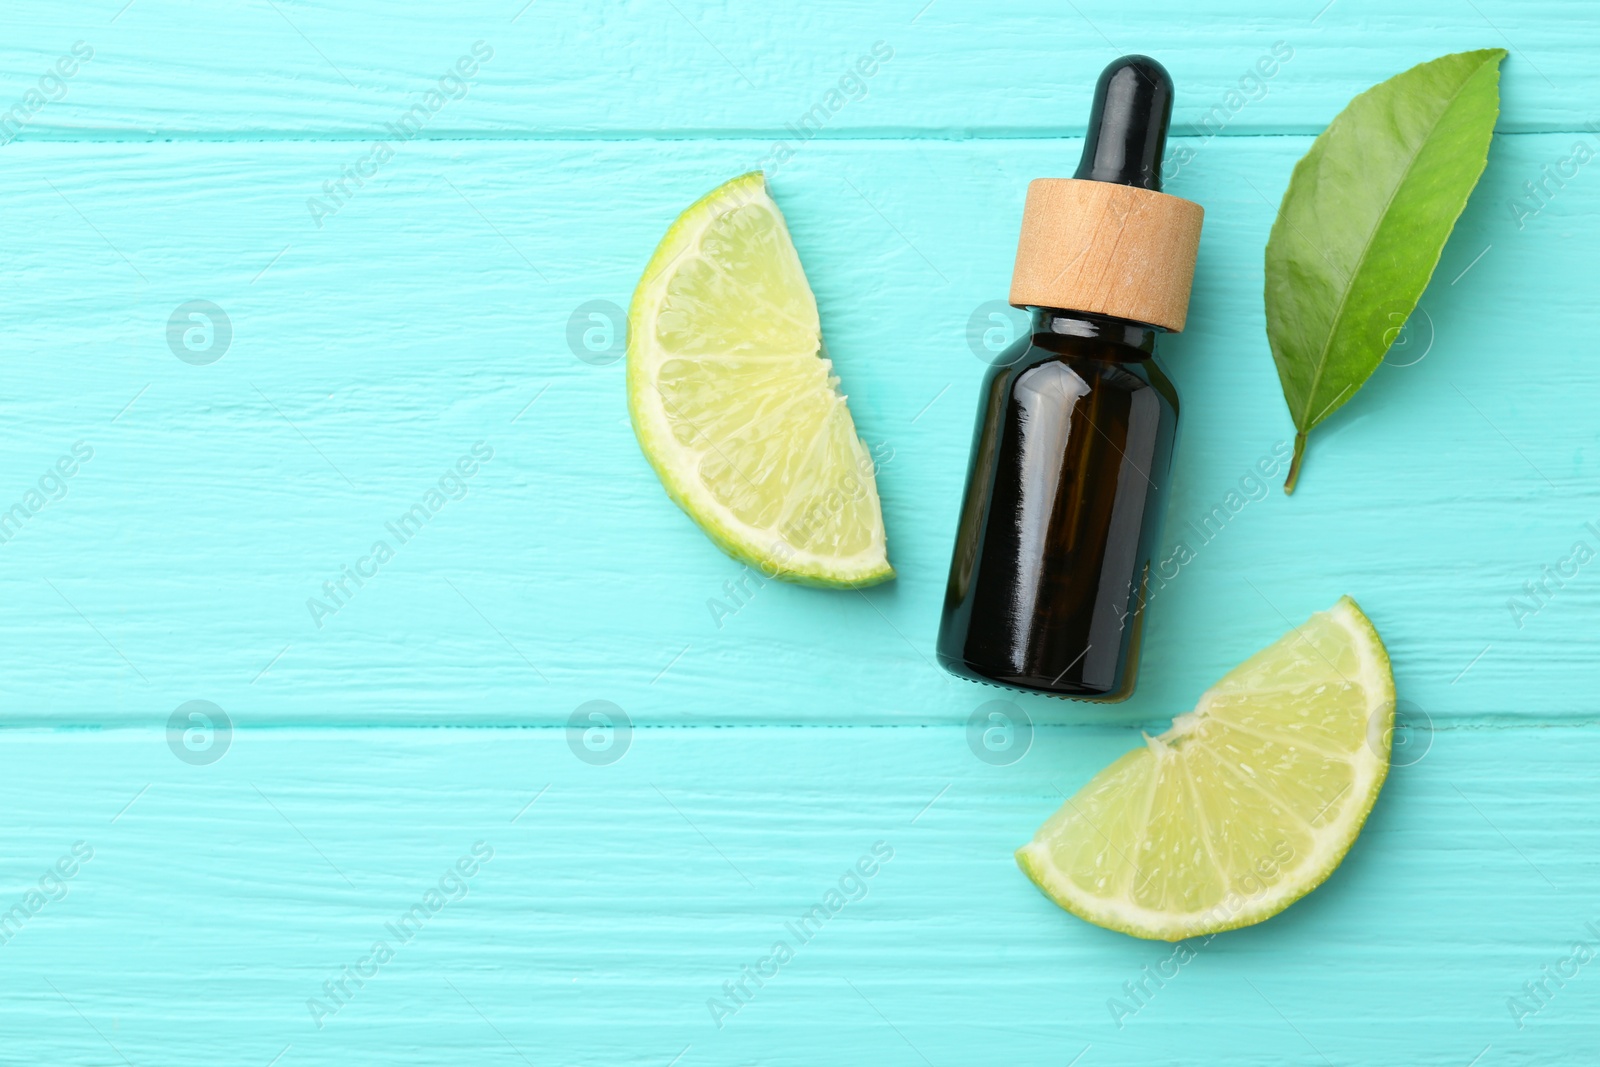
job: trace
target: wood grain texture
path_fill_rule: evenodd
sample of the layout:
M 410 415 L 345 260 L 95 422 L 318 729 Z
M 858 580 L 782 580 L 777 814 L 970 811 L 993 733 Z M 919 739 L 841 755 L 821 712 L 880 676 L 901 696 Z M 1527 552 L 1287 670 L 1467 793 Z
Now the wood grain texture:
M 1186 320 L 1204 215 L 1203 208 L 1191 201 L 1156 191 L 1102 181 L 1048 178 L 1030 181 L 1008 298 L 1012 304 L 1028 307 L 1066 308 L 1148 324 L 1166 331 L 1181 332 Z
M 1268 924 L 1216 937 L 1118 1026 L 1108 1004 L 1174 950 L 1097 929 L 1057 910 L 1016 869 L 1009 854 L 1068 793 L 1137 738 L 1118 728 L 1045 728 L 1019 763 L 997 768 L 976 760 L 959 728 L 638 730 L 621 761 L 600 768 L 576 760 L 559 730 L 242 731 L 219 763 L 184 766 L 155 732 L 8 732 L 0 799 L 33 815 L 0 831 L 5 906 L 81 839 L 94 857 L 0 948 L 0 1063 L 266 1064 L 286 1048 L 279 1065 L 487 1063 L 695 1064 L 1067 1064 L 1133 1065 L 1207 1063 L 1461 1067 L 1492 1044 L 1482 1063 L 1576 1064 L 1600 1037 L 1600 982 L 1586 966 L 1518 1029 L 1506 1001 L 1594 933 L 1600 803 L 1590 785 L 1600 750 L 1588 728 L 1440 730 L 1421 761 L 1395 770 L 1360 842 L 1327 884 Z M 386 929 L 481 840 L 494 856 L 404 944 Z M 880 841 L 894 853 L 805 944 L 786 929 Z M 706 1003 L 783 939 L 795 955 L 719 1030 Z M 378 940 L 393 942 L 396 954 L 317 1027 L 307 1004 Z
M 1075 142 L 838 142 L 810 146 L 773 182 L 817 291 L 828 344 L 866 441 L 885 450 L 880 480 L 897 583 L 846 596 L 771 583 L 733 599 L 724 585 L 741 575 L 666 499 L 636 447 L 624 411 L 621 362 L 599 367 L 576 358 L 566 335 L 573 310 L 597 298 L 621 306 L 665 223 L 684 203 L 751 161 L 759 143 L 711 141 L 659 147 L 618 143 L 412 145 L 317 230 L 304 200 L 349 154 L 340 144 L 11 145 L 4 282 L 26 298 L 13 307 L 10 344 L 39 358 L 13 362 L 0 399 L 16 416 L 0 427 L 8 505 L 80 439 L 96 450 L 66 489 L 0 548 L 10 722 L 154 722 L 186 698 L 212 699 L 248 723 L 555 723 L 587 699 L 614 699 L 640 722 L 959 722 L 991 694 L 938 672 L 931 651 L 983 363 L 968 342 L 1006 291 L 1027 176 L 1066 169 Z M 1133 703 L 1105 712 L 1022 698 L 1035 718 L 1160 723 L 1243 656 L 1346 592 L 1362 602 L 1390 644 L 1402 695 L 1437 718 L 1590 719 L 1600 664 L 1591 618 L 1600 586 L 1588 569 L 1550 585 L 1541 568 L 1560 565 L 1600 512 L 1588 467 L 1595 455 L 1596 312 L 1586 293 L 1557 279 L 1580 273 L 1600 235 L 1600 185 L 1584 170 L 1520 228 L 1509 207 L 1521 184 L 1570 152 L 1575 134 L 1502 136 L 1404 343 L 1361 394 L 1324 427 L 1306 465 L 1307 492 L 1284 499 L 1272 453 L 1293 435 L 1264 339 L 1260 257 L 1280 189 L 1309 138 L 1218 138 L 1169 187 L 1208 208 L 1188 329 L 1160 346 L 1185 403 L 1166 542 L 1195 556 L 1154 593 L 1142 686 Z M 165 327 L 175 307 L 201 297 L 226 308 L 234 339 L 220 362 L 196 367 L 173 357 Z M 420 534 L 403 545 L 388 528 L 480 441 L 495 452 Z M 328 617 L 307 605 L 383 539 L 396 555 Z M 592 196 L 603 174 L 619 199 Z M 719 620 L 708 602 L 743 607 Z
M 18 99 L 79 39 L 96 51 L 65 95 L 31 117 L 24 140 L 321 137 L 364 140 L 416 104 L 480 40 L 495 52 L 465 96 L 440 106 L 426 124 L 429 137 L 607 137 L 780 134 L 822 102 L 831 111 L 819 124 L 828 136 L 1010 137 L 1081 133 L 1098 70 L 1120 53 L 1145 51 L 1167 64 L 1180 90 L 1174 123 L 1210 131 L 1317 133 L 1353 95 L 1405 68 L 1447 52 L 1499 46 L 1511 47 L 1502 130 L 1568 130 L 1591 118 L 1600 80 L 1591 60 L 1600 35 L 1587 0 L 1411 0 L 1311 0 L 1285 5 L 1252 0 L 1211 0 L 1201 12 L 1186 0 L 1158 0 L 1133 6 L 1114 0 L 1080 0 L 1069 6 L 972 0 L 839 0 L 807 6 L 744 0 L 639 0 L 602 4 L 570 0 L 466 0 L 448 5 L 378 5 L 358 0 L 254 0 L 221 6 L 154 0 L 97 0 L 66 9 L 50 0 L 14 0 L 0 17 L 3 65 Z M 894 53 L 858 90 L 840 82 L 879 41 Z M 1281 67 L 1272 62 L 1273 45 L 1293 55 Z

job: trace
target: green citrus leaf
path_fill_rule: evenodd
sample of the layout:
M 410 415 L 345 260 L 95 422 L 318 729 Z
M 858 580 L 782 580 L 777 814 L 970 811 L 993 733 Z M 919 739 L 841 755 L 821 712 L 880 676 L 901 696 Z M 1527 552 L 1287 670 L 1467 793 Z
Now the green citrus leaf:
M 1308 432 L 1350 399 L 1372 374 L 1425 289 L 1455 223 L 1484 168 L 1498 108 L 1498 65 L 1507 52 L 1490 49 L 1448 55 L 1420 64 L 1358 95 L 1317 139 L 1295 168 L 1264 253 L 1267 334 L 1283 391 L 1298 432 L 1285 492 L 1293 492 Z

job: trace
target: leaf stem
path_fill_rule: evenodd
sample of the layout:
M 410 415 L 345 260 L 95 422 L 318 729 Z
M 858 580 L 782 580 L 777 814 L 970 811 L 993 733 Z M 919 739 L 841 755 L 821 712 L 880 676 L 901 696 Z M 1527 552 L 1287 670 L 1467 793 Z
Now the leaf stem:
M 1305 432 L 1296 432 L 1293 454 L 1284 487 L 1285 495 L 1292 495 L 1296 486 L 1302 461 L 1307 438 Z

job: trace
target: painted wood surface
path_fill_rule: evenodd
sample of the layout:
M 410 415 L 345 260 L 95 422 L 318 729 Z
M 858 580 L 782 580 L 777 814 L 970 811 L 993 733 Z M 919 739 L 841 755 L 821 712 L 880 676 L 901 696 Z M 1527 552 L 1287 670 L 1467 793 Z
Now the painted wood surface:
M 802 5 L 743 0 L 467 0 L 447 5 L 265 0 L 219 5 L 152 0 L 94 0 L 64 8 L 47 0 L 15 0 L 3 15 L 5 68 L 18 97 L 79 40 L 96 53 L 62 97 L 30 120 L 25 138 L 58 140 L 277 139 L 313 136 L 365 140 L 423 98 L 479 40 L 492 52 L 472 88 L 436 109 L 426 126 L 430 137 L 614 137 L 779 134 L 836 89 L 849 99 L 822 123 L 828 136 L 1015 137 L 1082 132 L 1088 97 L 1100 68 L 1120 53 L 1142 51 L 1163 59 L 1181 87 L 1175 122 L 1231 132 L 1317 132 L 1358 92 L 1408 66 L 1446 52 L 1496 46 L 1512 48 L 1523 74 L 1506 87 L 1505 130 L 1569 130 L 1595 117 L 1600 80 L 1591 58 L 1600 40 L 1587 0 L 1291 0 L 1212 0 L 1200 11 L 1190 0 L 1078 0 L 1068 5 L 970 0 L 842 0 Z M 860 88 L 841 82 L 878 41 L 894 53 Z M 1279 70 L 1270 61 L 1275 43 L 1293 55 Z
M 1599 581 L 1573 548 L 1600 548 L 1592 259 L 1600 234 L 1600 184 L 1572 160 L 1600 98 L 1599 19 L 1583 2 L 1257 3 L 896 4 L 469 3 L 26 3 L 0 12 L 0 279 L 8 294 L 0 394 L 0 513 L 37 491 L 43 504 L 1 543 L 0 915 L 65 857 L 74 877 L 0 947 L 0 1063 L 933 1063 L 1556 1064 L 1593 1062 L 1599 1004 L 1586 966 L 1538 1005 L 1525 988 L 1600 940 L 1594 903 Z M 1031 750 L 1007 767 L 976 759 L 964 724 L 995 693 L 946 678 L 929 662 L 986 341 L 1005 331 L 1004 296 L 1027 179 L 1071 172 L 1092 78 L 1120 50 L 1156 54 L 1180 84 L 1168 190 L 1204 203 L 1207 221 L 1189 329 L 1161 346 L 1185 404 L 1166 540 L 1195 554 L 1154 597 L 1140 692 L 1114 710 L 1014 697 L 1037 730 Z M 1074 789 L 1250 651 L 1345 592 L 1360 599 L 1395 658 L 1405 748 L 1365 835 L 1328 884 L 1277 920 L 1211 941 L 1151 995 L 1126 993 L 1173 950 L 1100 931 L 1058 912 L 1015 870 L 1008 853 Z M 879 476 L 898 581 L 857 595 L 767 584 L 731 600 L 740 573 L 666 499 L 632 441 L 607 328 L 675 212 L 725 177 L 766 165 L 817 293 L 827 339 L 863 436 L 888 454 Z M 1263 337 L 1260 253 L 1290 170 L 1321 126 L 1363 87 L 1443 51 L 1509 47 L 1490 163 L 1421 305 L 1372 383 L 1318 432 L 1295 498 L 1255 480 L 1292 432 Z M 866 888 L 719 1030 L 706 1005 L 879 840 L 895 851 Z M 495 855 L 343 1005 L 322 992 L 481 840 Z M 346 176 L 480 39 L 494 54 L 359 186 Z M 213 701 L 232 723 L 186 763 L 159 728 L 188 700 Z M 318 625 L 306 604 L 381 538 L 396 554 Z M 777 166 L 773 143 L 836 88 L 845 103 Z M 613 702 L 632 726 L 592 735 L 564 727 L 593 700 Z M 404 544 L 386 527 L 435 488 L 445 505 Z M 183 336 L 190 301 L 217 304 L 228 331 Z M 880 40 L 893 50 L 856 94 L 839 80 Z M 1244 79 L 1279 41 L 1292 52 L 1259 87 Z M 80 40 L 94 56 L 43 82 Z
M 1 798 L 31 818 L 7 824 L 6 906 L 81 840 L 94 854 L 0 949 L 0 1063 L 149 1065 L 398 1063 L 737 1064 L 1068 1064 L 1223 1063 L 1253 1065 L 1399 1064 L 1586 1063 L 1600 1038 L 1600 988 L 1591 963 L 1559 987 L 1545 978 L 1582 942 L 1597 946 L 1600 802 L 1591 785 L 1600 749 L 1590 728 L 1445 729 L 1394 772 L 1361 840 L 1327 884 L 1268 924 L 1190 945 L 1193 956 L 1079 923 L 1038 894 L 1007 854 L 1069 793 L 1135 740 L 1122 728 L 1043 728 L 1020 761 L 1002 768 L 978 761 L 955 729 L 639 729 L 616 763 L 585 765 L 556 730 L 288 730 L 245 733 L 211 766 L 179 764 L 158 732 L 12 733 Z M 721 989 L 782 942 L 794 956 L 739 1006 Z M 846 879 L 836 913 L 790 931 L 866 855 L 871 877 Z M 1550 995 L 1533 1015 L 1508 1008 L 1527 982 L 1546 982 Z M 494 854 L 469 877 L 446 876 L 477 842 Z M 444 880 L 436 912 L 389 930 Z M 321 988 L 349 968 L 368 976 L 336 1000 Z M 719 1029 L 707 1000 L 738 1007 Z M 375 941 L 388 943 L 393 959 L 373 960 Z
M 625 306 L 639 267 L 675 212 L 719 177 L 750 165 L 760 143 L 453 144 L 413 145 L 317 230 L 303 202 L 350 154 L 342 144 L 10 145 L 7 285 L 28 297 L 11 344 L 41 357 L 16 364 L 0 396 L 20 416 L 0 427 L 9 505 L 80 440 L 94 455 L 0 550 L 15 721 L 105 724 L 148 720 L 188 698 L 213 699 L 244 723 L 552 723 L 587 699 L 613 699 L 639 721 L 960 722 L 987 695 L 934 669 L 931 652 L 990 320 L 1005 292 L 1027 175 L 1064 170 L 1077 143 L 828 142 L 798 155 L 773 180 L 817 289 L 829 346 L 864 437 L 887 457 L 880 477 L 897 583 L 847 596 L 774 584 L 729 594 L 741 571 L 665 500 L 626 423 L 620 360 L 601 367 L 573 355 L 568 323 L 594 300 Z M 1600 514 L 1588 464 L 1596 458 L 1596 307 L 1582 286 L 1562 285 L 1600 240 L 1600 184 L 1575 179 L 1520 229 L 1511 208 L 1522 183 L 1570 152 L 1573 133 L 1497 137 L 1487 172 L 1393 361 L 1313 438 L 1303 494 L 1284 498 L 1277 452 L 1293 433 L 1263 336 L 1260 253 L 1287 175 L 1309 137 L 1225 138 L 1204 146 L 1170 185 L 1209 209 L 1189 327 L 1162 347 L 1185 404 L 1167 540 L 1194 553 L 1152 597 L 1147 668 L 1135 703 L 1106 713 L 1041 699 L 1023 703 L 1038 717 L 1158 723 L 1261 643 L 1348 591 L 1368 609 L 1391 645 L 1403 695 L 1435 716 L 1586 720 L 1600 672 L 1592 619 L 1600 588 L 1587 574 L 1547 581 Z M 227 355 L 203 367 L 173 357 L 167 318 L 192 299 L 215 301 L 232 322 Z M 419 534 L 395 523 L 466 456 L 476 471 Z M 382 539 L 396 554 L 368 581 L 325 592 Z M 604 174 L 621 200 L 595 200 Z

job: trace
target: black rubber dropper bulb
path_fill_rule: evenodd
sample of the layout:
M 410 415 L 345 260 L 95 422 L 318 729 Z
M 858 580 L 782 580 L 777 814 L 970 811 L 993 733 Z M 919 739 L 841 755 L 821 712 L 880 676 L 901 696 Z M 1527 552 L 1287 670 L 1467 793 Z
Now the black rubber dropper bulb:
M 1108 66 L 1098 78 L 1082 158 L 1074 178 L 1126 185 L 1156 191 L 1161 189 L 1161 167 L 1174 96 L 1173 80 L 1159 62 L 1140 54 L 1121 57 Z

